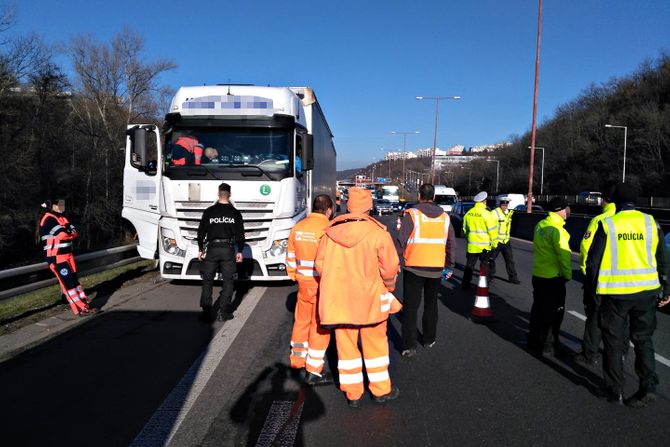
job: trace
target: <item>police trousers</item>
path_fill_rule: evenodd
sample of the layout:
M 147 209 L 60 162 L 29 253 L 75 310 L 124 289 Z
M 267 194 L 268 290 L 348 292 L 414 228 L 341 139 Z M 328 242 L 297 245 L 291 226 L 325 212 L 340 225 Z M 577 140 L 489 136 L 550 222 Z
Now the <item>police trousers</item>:
M 466 253 L 466 265 L 465 265 L 462 283 L 462 288 L 468 288 L 471 286 L 471 282 L 473 274 L 473 270 L 478 260 L 480 261 L 480 267 L 483 263 L 486 269 L 487 275 L 487 281 L 491 279 L 490 267 L 491 253 L 488 251 L 484 251 L 480 253 Z
M 559 337 L 560 329 L 563 320 L 566 295 L 565 279 L 561 277 L 551 278 L 544 278 L 532 276 L 533 294 L 533 300 L 529 325 L 528 342 L 528 349 L 535 353 L 540 353 L 551 346 L 556 350 L 560 349 Z
M 495 275 L 496 267 L 495 261 L 499 254 L 502 254 L 503 256 L 509 280 L 513 281 L 518 279 L 517 274 L 515 267 L 513 255 L 513 251 L 511 243 L 507 242 L 508 243 L 499 243 L 496 249 L 492 251 L 490 266 L 490 276 L 492 277 Z
M 219 272 L 221 276 L 222 286 L 218 302 L 219 309 L 224 312 L 229 312 L 230 302 L 231 304 L 234 288 L 234 273 L 236 272 L 235 251 L 233 245 L 214 245 L 210 244 L 200 267 L 202 280 L 202 290 L 200 302 L 201 307 L 213 307 L 212 299 L 213 285 L 216 274 Z
M 646 392 L 654 392 L 659 381 L 655 368 L 655 355 L 652 337 L 657 325 L 656 312 L 656 297 L 632 298 L 625 295 L 601 295 L 601 306 L 599 318 L 604 343 L 603 370 L 605 385 L 612 393 L 622 393 L 625 381 L 622 356 L 627 348 L 628 340 L 626 333 L 628 323 L 630 327 L 630 339 L 634 345 L 635 357 L 635 371 L 639 379 L 639 390 Z

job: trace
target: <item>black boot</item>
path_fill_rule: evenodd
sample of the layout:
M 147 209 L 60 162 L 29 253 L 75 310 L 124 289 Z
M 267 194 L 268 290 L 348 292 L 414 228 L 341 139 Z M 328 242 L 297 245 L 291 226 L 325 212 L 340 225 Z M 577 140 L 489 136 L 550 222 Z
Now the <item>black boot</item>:
M 206 323 L 210 323 L 214 321 L 214 316 L 212 310 L 212 306 L 202 306 L 202 311 L 200 315 L 199 316 L 199 320 Z

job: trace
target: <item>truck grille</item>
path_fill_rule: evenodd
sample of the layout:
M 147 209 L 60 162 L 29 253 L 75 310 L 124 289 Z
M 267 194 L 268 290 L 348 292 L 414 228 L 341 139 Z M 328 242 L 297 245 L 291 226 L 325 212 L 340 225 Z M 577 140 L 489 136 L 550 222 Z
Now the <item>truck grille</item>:
M 274 202 L 235 202 L 235 206 L 240 212 L 244 220 L 245 234 L 245 238 L 248 245 L 252 247 L 257 246 L 262 246 L 267 240 L 273 215 L 274 206 Z M 175 202 L 176 212 L 176 216 L 179 222 L 181 236 L 192 245 L 197 246 L 197 231 L 201 217 L 205 209 L 212 205 L 212 202 Z

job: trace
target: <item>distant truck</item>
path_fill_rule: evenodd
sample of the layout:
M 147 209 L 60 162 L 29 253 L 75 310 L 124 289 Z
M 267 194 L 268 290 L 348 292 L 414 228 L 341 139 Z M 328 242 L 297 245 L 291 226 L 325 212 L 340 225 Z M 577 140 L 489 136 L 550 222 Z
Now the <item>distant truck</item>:
M 444 185 L 435 185 L 435 203 L 438 205 L 448 213 L 452 210 L 454 204 L 458 201 L 458 197 L 454 188 L 448 187 Z
M 240 278 L 255 280 L 287 280 L 285 260 L 289 232 L 310 210 L 313 197 L 319 194 L 328 194 L 335 199 L 336 177 L 336 154 L 331 131 L 313 91 L 310 87 L 273 87 L 221 85 L 215 86 L 182 87 L 176 92 L 162 128 L 152 124 L 128 125 L 124 174 L 124 198 L 122 216 L 134 226 L 139 239 L 138 252 L 143 258 L 158 259 L 162 278 L 200 280 L 200 264 L 198 260 L 197 230 L 203 211 L 217 200 L 218 187 L 223 181 L 231 185 L 233 202 L 244 218 L 246 243 Z M 180 138 L 189 139 L 196 156 L 188 160 L 183 157 L 184 148 L 176 143 Z

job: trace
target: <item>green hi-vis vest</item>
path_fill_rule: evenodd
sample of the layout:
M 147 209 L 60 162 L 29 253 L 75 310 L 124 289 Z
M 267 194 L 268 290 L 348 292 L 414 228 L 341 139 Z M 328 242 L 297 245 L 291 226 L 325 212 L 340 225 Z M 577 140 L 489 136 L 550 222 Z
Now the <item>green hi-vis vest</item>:
M 486 205 L 482 202 L 478 202 L 464 215 L 463 222 L 463 232 L 467 242 L 467 253 L 480 253 L 486 250 L 490 251 L 498 245 L 497 235 L 497 230 L 498 226 L 495 217 L 487 210 Z
M 498 221 L 498 242 L 505 244 L 509 242 L 510 238 L 512 217 L 514 210 L 508 210 L 507 214 L 499 207 L 494 209 L 492 213 Z
M 626 295 L 660 288 L 655 255 L 659 241 L 657 227 L 653 217 L 635 210 L 625 210 L 603 220 L 602 224 L 607 237 L 606 244 L 598 275 L 596 293 L 603 295 Z

